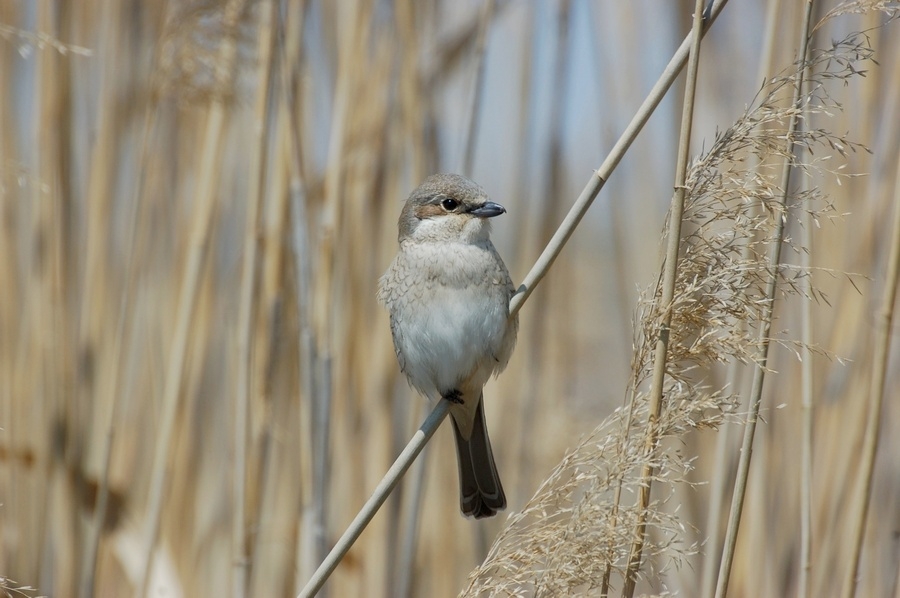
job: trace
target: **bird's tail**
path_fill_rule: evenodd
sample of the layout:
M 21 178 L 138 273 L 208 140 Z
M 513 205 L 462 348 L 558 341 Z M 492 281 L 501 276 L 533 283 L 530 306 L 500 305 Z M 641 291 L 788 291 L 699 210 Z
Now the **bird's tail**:
M 460 507 L 464 515 L 473 516 L 478 519 L 492 516 L 506 507 L 506 499 L 495 464 L 486 425 L 483 407 L 482 397 L 479 397 L 473 423 L 471 436 L 467 439 L 463 437 L 454 417 L 453 421 L 457 450 L 460 487 Z

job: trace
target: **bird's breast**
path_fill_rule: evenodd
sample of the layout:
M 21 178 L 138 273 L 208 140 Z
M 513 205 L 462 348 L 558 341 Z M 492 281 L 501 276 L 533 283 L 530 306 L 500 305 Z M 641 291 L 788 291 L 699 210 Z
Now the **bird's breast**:
M 404 248 L 394 268 L 404 271 L 395 273 L 394 278 L 400 285 L 391 292 L 390 307 L 396 347 L 401 356 L 407 374 L 420 391 L 432 385 L 439 393 L 451 389 L 462 380 L 474 376 L 483 384 L 494 370 L 503 366 L 508 358 L 508 302 L 511 286 L 508 273 L 491 247 L 413 247 Z

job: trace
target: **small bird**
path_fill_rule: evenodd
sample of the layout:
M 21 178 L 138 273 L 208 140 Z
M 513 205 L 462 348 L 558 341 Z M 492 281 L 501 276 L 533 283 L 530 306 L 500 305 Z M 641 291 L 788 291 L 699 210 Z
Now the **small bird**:
M 445 399 L 453 403 L 450 410 L 456 439 L 460 486 L 460 508 L 464 515 L 479 518 L 490 517 L 506 507 L 506 499 L 494 461 L 484 416 L 482 388 L 491 376 L 505 369 L 515 344 L 519 318 L 509 318 L 509 302 L 515 290 L 506 267 L 489 238 L 491 218 L 506 212 L 504 207 L 489 200 L 483 189 L 460 174 L 438 174 L 429 177 L 407 198 L 399 219 L 399 252 L 379 282 L 378 300 L 389 310 L 393 342 L 401 370 L 416 390 L 431 400 Z

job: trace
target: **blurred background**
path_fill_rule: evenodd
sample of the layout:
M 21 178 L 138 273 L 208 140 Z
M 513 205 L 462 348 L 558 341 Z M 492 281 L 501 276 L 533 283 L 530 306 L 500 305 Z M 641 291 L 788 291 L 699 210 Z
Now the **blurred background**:
M 494 240 L 515 281 L 520 281 L 690 29 L 693 1 L 597 1 L 186 0 L 0 1 L 0 481 L 0 574 L 45 595 L 170 596 L 293 596 L 350 521 L 426 414 L 427 406 L 405 383 L 394 358 L 387 314 L 375 302 L 376 283 L 396 251 L 396 218 L 407 194 L 432 171 L 463 171 L 509 211 L 494 222 Z M 661 259 L 660 234 L 672 192 L 681 95 L 681 78 L 627 154 L 545 280 L 523 308 L 517 349 L 506 372 L 484 391 L 492 442 L 512 511 L 522 507 L 559 459 L 624 400 L 632 353 L 632 315 L 640 289 L 655 284 Z M 813 547 L 810 578 L 813 596 L 835 595 L 848 572 L 850 509 L 866 412 L 875 310 L 882 292 L 900 149 L 900 40 L 891 24 L 867 33 L 879 63 L 848 85 L 829 90 L 845 109 L 813 123 L 871 147 L 848 157 L 847 171 L 867 176 L 814 179 L 843 215 L 812 230 L 812 264 L 839 274 L 813 274 L 827 300 L 813 303 L 812 341 L 828 354 L 811 355 L 814 375 Z M 478 523 L 460 516 L 451 432 L 445 425 L 326 586 L 329 596 L 453 596 L 485 553 L 506 515 Z M 748 495 L 731 584 L 732 596 L 786 596 L 796 592 L 799 567 L 800 360 L 790 345 L 772 347 Z M 766 77 L 778 74 L 795 60 L 803 2 L 769 0 L 728 4 L 703 43 L 694 130 L 694 153 L 742 114 Z M 900 554 L 900 377 L 896 347 L 891 357 L 858 596 L 895 596 Z M 723 442 L 713 431 L 684 438 L 701 484 L 678 494 L 687 542 L 705 542 L 728 512 L 709 512 L 711 491 L 731 484 L 740 428 Z M 644 591 L 703 595 L 703 575 L 719 558 L 702 550 L 682 567 L 651 578 Z M 835 18 L 813 37 L 813 48 L 884 22 L 881 12 Z M 778 338 L 800 339 L 800 298 L 791 298 L 776 307 Z M 724 477 L 713 468 L 723 450 L 728 466 Z M 835 3 L 822 0 L 814 9 L 820 18 Z

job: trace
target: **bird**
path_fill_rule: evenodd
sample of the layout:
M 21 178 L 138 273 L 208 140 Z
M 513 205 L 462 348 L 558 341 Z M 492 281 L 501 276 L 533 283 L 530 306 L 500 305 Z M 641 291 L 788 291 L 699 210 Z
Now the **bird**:
M 506 508 L 506 498 L 496 466 L 488 434 L 483 405 L 483 388 L 492 375 L 499 374 L 507 365 L 515 345 L 518 328 L 518 315 L 510 318 L 509 302 L 515 290 L 506 266 L 490 240 L 491 219 L 506 212 L 504 207 L 492 201 L 480 186 L 459 174 L 442 173 L 430 176 L 408 196 L 399 218 L 399 251 L 379 282 L 378 299 L 389 311 L 393 343 L 400 368 L 413 388 L 430 400 L 449 400 L 456 445 L 460 490 L 460 508 L 465 517 L 487 518 Z

